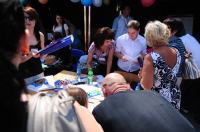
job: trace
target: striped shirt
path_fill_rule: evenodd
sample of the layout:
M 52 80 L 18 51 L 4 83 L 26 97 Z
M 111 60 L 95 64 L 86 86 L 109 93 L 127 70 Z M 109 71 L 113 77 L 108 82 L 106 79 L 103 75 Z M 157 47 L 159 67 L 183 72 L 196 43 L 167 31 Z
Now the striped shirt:
M 103 52 L 99 49 L 97 49 L 94 42 L 90 45 L 88 52 L 88 54 L 96 55 L 96 57 L 97 61 L 101 64 L 106 64 L 107 62 L 106 61 L 107 55 L 108 57 L 109 52 L 113 50 L 114 52 L 115 48 L 115 42 L 113 41 L 112 45 L 111 45 L 107 48 L 106 52 Z

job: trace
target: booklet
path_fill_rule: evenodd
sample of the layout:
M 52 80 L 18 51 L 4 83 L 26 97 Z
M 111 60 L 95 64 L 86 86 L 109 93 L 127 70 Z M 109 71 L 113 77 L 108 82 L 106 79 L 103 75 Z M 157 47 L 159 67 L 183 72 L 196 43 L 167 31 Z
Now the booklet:
M 73 43 L 74 39 L 75 38 L 71 35 L 70 35 L 66 37 L 58 40 L 54 42 L 52 42 L 44 48 L 38 51 L 37 54 L 49 54 L 61 49 L 67 46 L 68 46 Z
M 54 89 L 55 87 L 55 85 L 53 75 L 49 75 L 51 76 L 46 76 L 40 79 L 35 81 L 32 83 L 28 85 L 27 84 L 27 89 L 32 91 L 39 92 L 45 90 Z

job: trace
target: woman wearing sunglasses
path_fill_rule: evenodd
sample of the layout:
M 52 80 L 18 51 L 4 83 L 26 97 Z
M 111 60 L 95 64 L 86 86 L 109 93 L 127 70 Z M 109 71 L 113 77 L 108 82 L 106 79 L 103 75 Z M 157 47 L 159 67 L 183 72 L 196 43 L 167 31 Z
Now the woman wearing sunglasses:
M 40 31 L 41 27 L 38 12 L 37 14 L 36 10 L 31 7 L 25 7 L 24 10 L 25 25 L 28 33 L 28 39 L 31 56 L 29 60 L 24 63 L 20 65 L 20 71 L 25 80 L 26 84 L 29 84 L 38 79 L 39 79 L 44 76 L 43 70 L 41 65 L 40 56 L 39 54 L 36 54 L 38 50 L 44 48 L 44 34 Z

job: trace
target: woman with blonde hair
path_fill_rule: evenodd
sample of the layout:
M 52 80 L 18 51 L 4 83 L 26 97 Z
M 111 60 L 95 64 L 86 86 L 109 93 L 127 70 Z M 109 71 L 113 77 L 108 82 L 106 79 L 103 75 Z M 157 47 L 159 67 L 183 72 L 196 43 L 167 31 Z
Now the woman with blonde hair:
M 144 59 L 144 64 L 140 75 L 141 79 L 141 83 L 142 87 L 146 90 L 153 90 L 158 92 L 159 93 L 173 105 L 176 109 L 180 109 L 180 105 L 181 93 L 179 88 L 176 84 L 177 79 L 176 75 L 178 71 L 180 66 L 181 58 L 180 54 L 177 49 L 168 47 L 169 31 L 167 26 L 159 21 L 151 21 L 146 25 L 145 29 L 145 33 L 144 35 L 146 39 L 149 46 L 153 48 L 153 52 L 149 54 L 146 55 Z

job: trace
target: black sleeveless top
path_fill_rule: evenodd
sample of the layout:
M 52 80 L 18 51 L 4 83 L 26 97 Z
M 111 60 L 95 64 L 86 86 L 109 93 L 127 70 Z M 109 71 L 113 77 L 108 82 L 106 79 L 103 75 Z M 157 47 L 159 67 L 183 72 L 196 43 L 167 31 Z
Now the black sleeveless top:
M 35 58 L 33 57 L 29 59 L 29 60 L 24 63 L 20 64 L 19 69 L 20 72 L 24 79 L 30 77 L 37 75 L 43 72 L 42 65 L 40 59 L 41 58 Z M 39 44 L 32 46 L 30 46 L 30 50 L 32 49 L 36 49 L 40 50 L 41 49 L 40 44 L 40 42 L 37 43 Z

